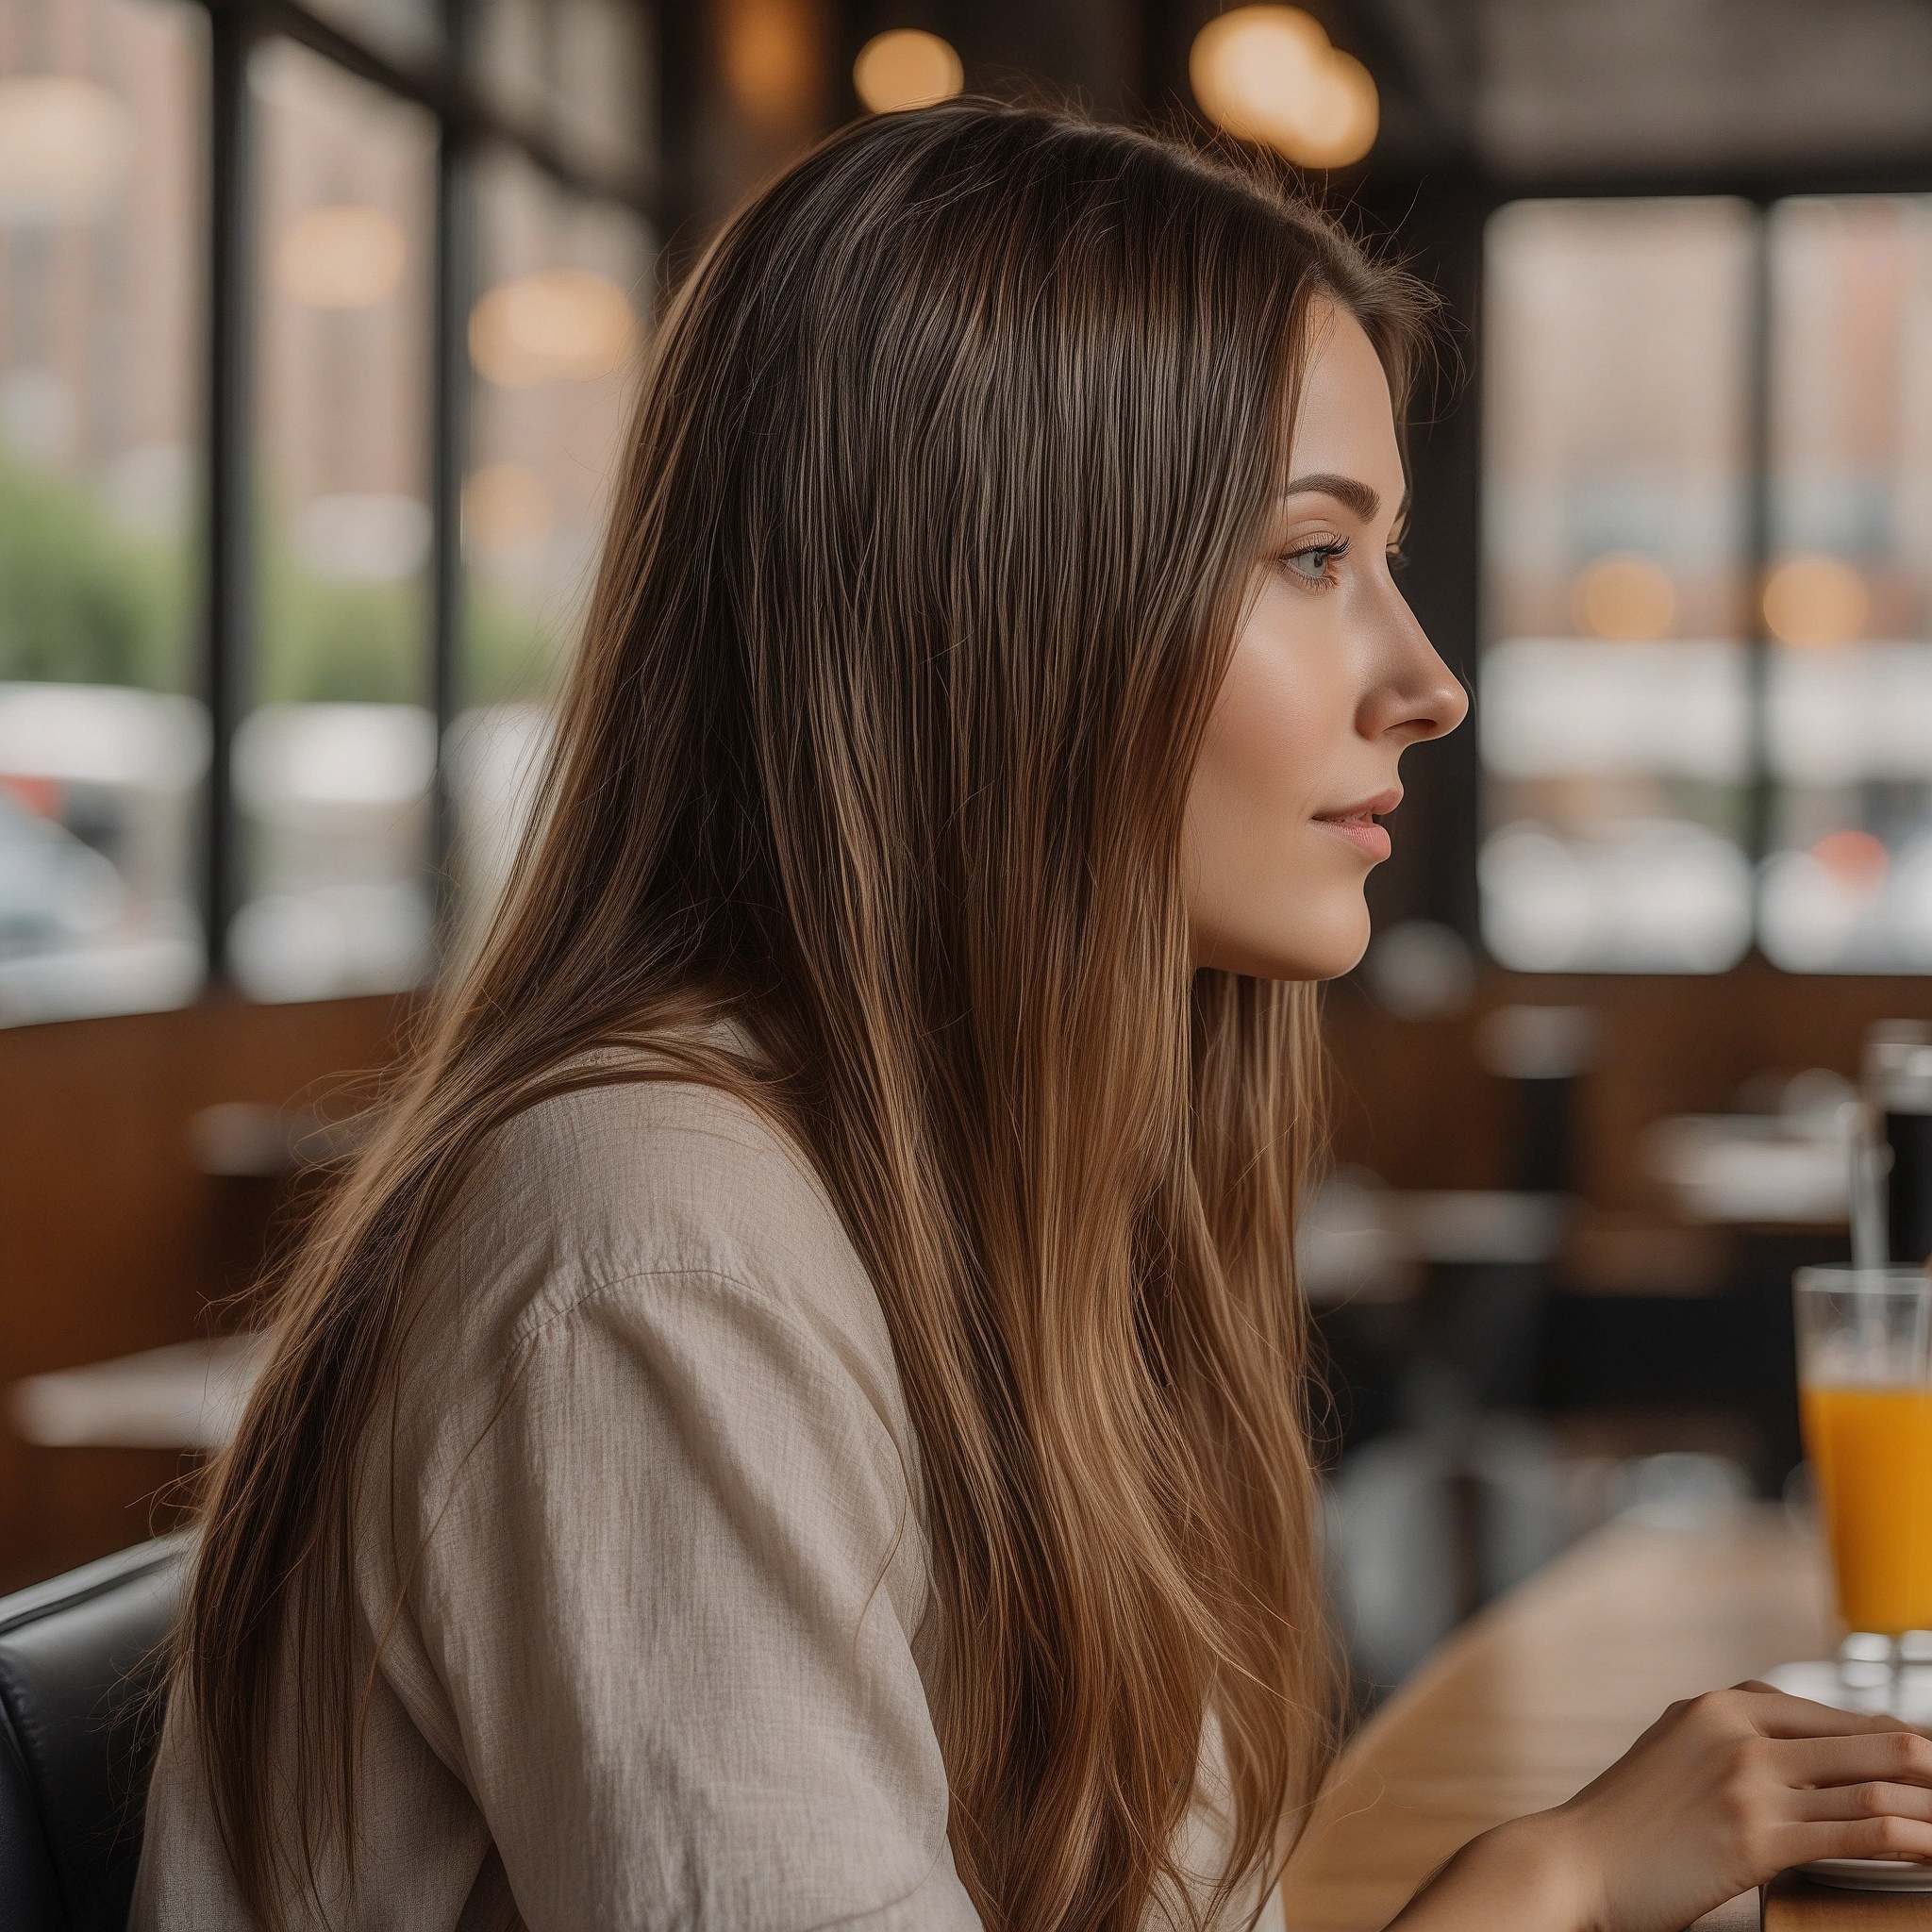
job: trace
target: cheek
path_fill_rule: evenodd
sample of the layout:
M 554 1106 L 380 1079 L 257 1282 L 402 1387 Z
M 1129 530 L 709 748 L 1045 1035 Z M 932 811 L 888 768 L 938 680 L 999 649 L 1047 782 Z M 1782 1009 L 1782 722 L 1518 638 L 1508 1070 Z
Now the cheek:
M 1329 662 L 1297 632 L 1318 628 L 1311 622 L 1293 623 L 1299 613 L 1271 608 L 1294 592 L 1283 591 L 1265 599 L 1238 645 L 1207 734 L 1197 778 L 1223 811 L 1239 821 L 1222 827 L 1227 834 L 1268 832 L 1279 836 L 1301 829 L 1309 810 L 1331 802 L 1321 795 L 1327 766 L 1351 728 L 1352 705 L 1338 652 Z
M 1365 941 L 1361 863 L 1341 841 L 1307 822 L 1314 813 L 1347 802 L 1352 781 L 1343 769 L 1354 728 L 1356 699 L 1345 650 L 1325 633 L 1322 611 L 1279 608 L 1301 594 L 1285 589 L 1263 602 L 1242 633 L 1206 734 L 1186 808 L 1186 854 L 1189 908 L 1197 962 L 1282 978 L 1322 978 L 1348 969 Z

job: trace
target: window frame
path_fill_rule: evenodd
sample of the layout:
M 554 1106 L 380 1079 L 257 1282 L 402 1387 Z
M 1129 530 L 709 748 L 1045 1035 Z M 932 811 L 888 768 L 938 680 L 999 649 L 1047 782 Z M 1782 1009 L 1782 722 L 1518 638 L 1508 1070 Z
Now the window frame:
M 257 146 L 247 73 L 255 48 L 278 38 L 301 45 L 387 94 L 425 108 L 436 119 L 428 413 L 430 544 L 427 690 L 437 735 L 430 795 L 430 871 L 440 943 L 450 933 L 452 808 L 447 765 L 449 733 L 460 704 L 464 604 L 459 507 L 468 454 L 472 376 L 465 329 L 476 291 L 472 175 L 476 155 L 487 146 L 513 150 L 568 192 L 626 207 L 650 224 L 660 254 L 689 214 L 688 198 L 665 178 L 664 112 L 687 93 L 695 43 L 647 0 L 625 0 L 651 42 L 656 139 L 637 171 L 607 170 L 575 160 L 545 132 L 494 108 L 471 77 L 476 0 L 439 0 L 440 48 L 421 64 L 406 63 L 294 0 L 197 0 L 208 21 L 206 116 L 208 238 L 204 328 L 202 617 L 195 692 L 208 711 L 211 758 L 200 808 L 197 895 L 207 946 L 203 999 L 232 991 L 228 931 L 246 895 L 243 841 L 232 766 L 236 734 L 254 705 L 258 628 L 251 477 L 256 459 Z
M 1752 244 L 1745 359 L 1744 524 L 1740 568 L 1748 591 L 1740 640 L 1745 649 L 1748 770 L 1744 792 L 1744 855 L 1752 878 L 1751 940 L 1744 956 L 1728 972 L 1757 964 L 1805 980 L 1873 976 L 1840 969 L 1798 974 L 1769 959 L 1759 941 L 1762 863 L 1771 852 L 1778 787 L 1772 769 L 1769 718 L 1773 639 L 1764 620 L 1762 587 L 1774 558 L 1772 446 L 1774 367 L 1771 216 L 1785 200 L 1808 197 L 1932 196 L 1932 155 L 1907 156 L 1885 166 L 1831 164 L 1667 175 L 1637 173 L 1489 178 L 1474 229 L 1477 260 L 1484 261 L 1490 219 L 1514 203 L 1730 198 L 1746 204 L 1752 212 Z M 1480 907 L 1474 870 L 1486 824 L 1488 774 L 1473 757 L 1468 834 L 1460 843 L 1472 872 L 1464 889 L 1473 913 Z M 1478 550 L 1487 541 L 1481 531 L 1490 457 L 1483 429 L 1485 399 L 1476 391 L 1464 400 L 1475 415 Z M 1468 618 L 1477 672 L 1489 643 L 1480 601 L 1484 567 L 1478 557 L 1468 580 L 1476 601 Z M 1565 976 L 1673 977 L 1592 966 Z M 1480 946 L 1479 921 L 1465 936 Z

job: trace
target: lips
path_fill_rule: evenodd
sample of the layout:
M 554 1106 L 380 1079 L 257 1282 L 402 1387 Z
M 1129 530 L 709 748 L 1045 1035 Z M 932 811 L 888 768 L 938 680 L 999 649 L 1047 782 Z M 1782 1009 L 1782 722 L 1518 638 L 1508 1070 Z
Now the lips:
M 1316 815 L 1311 822 L 1342 838 L 1374 863 L 1387 858 L 1393 848 L 1388 831 L 1376 822 L 1377 815 L 1391 813 L 1402 799 L 1400 788 L 1392 789 L 1336 812 Z

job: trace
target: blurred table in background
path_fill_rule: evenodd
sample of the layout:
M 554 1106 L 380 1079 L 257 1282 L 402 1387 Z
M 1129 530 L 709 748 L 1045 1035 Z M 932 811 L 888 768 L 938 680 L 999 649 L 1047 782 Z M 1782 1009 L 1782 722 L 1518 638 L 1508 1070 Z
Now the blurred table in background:
M 12 1500 L 8 1536 L 0 1548 L 0 1588 L 17 1588 L 177 1526 L 192 1492 L 191 1479 L 210 1453 L 230 1439 L 260 1361 L 260 1343 L 251 1336 L 179 1343 L 21 1378 L 5 1390 L 4 1414 L 18 1491 Z
M 7 1412 L 13 1430 L 25 1441 L 43 1448 L 120 1447 L 208 1451 L 229 1441 L 261 1362 L 262 1341 L 257 1336 L 240 1336 L 170 1345 L 96 1363 L 24 1378 L 7 1391 Z
M 1618 1522 L 1599 1531 L 1458 1631 L 1367 1724 L 1349 1749 L 1287 1872 L 1282 1893 L 1289 1932 L 1372 1932 L 1386 1924 L 1424 1878 L 1467 1840 L 1506 1820 L 1564 1801 L 1615 1759 L 1671 1701 L 1757 1674 L 1781 1662 L 1829 1655 L 1834 1645 L 1825 1571 L 1817 1544 L 1771 1506 L 1740 1505 L 1724 1524 L 1691 1530 Z M 1932 1925 L 1932 1898 L 1888 1898 L 1790 1885 L 1774 1889 L 1762 1914 L 1766 1932 L 1812 1932 L 1910 1923 Z M 1708 1932 L 1758 1926 L 1757 1901 L 1745 1897 L 1699 1923 Z

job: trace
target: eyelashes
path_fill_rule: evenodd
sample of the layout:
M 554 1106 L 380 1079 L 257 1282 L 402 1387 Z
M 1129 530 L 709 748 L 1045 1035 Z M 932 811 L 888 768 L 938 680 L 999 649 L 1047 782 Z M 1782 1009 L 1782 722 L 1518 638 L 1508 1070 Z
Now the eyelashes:
M 1307 587 L 1326 587 L 1335 581 L 1329 573 L 1332 564 L 1348 554 L 1350 546 L 1347 539 L 1329 539 L 1301 545 L 1281 554 L 1279 560 L 1287 575 Z
M 1331 588 L 1337 580 L 1332 574 L 1332 566 L 1351 552 L 1350 541 L 1344 538 L 1330 538 L 1298 545 L 1280 554 L 1277 560 L 1285 575 L 1305 589 Z M 1391 571 L 1403 569 L 1408 561 L 1407 555 L 1399 544 L 1391 542 L 1386 551 L 1388 566 Z

